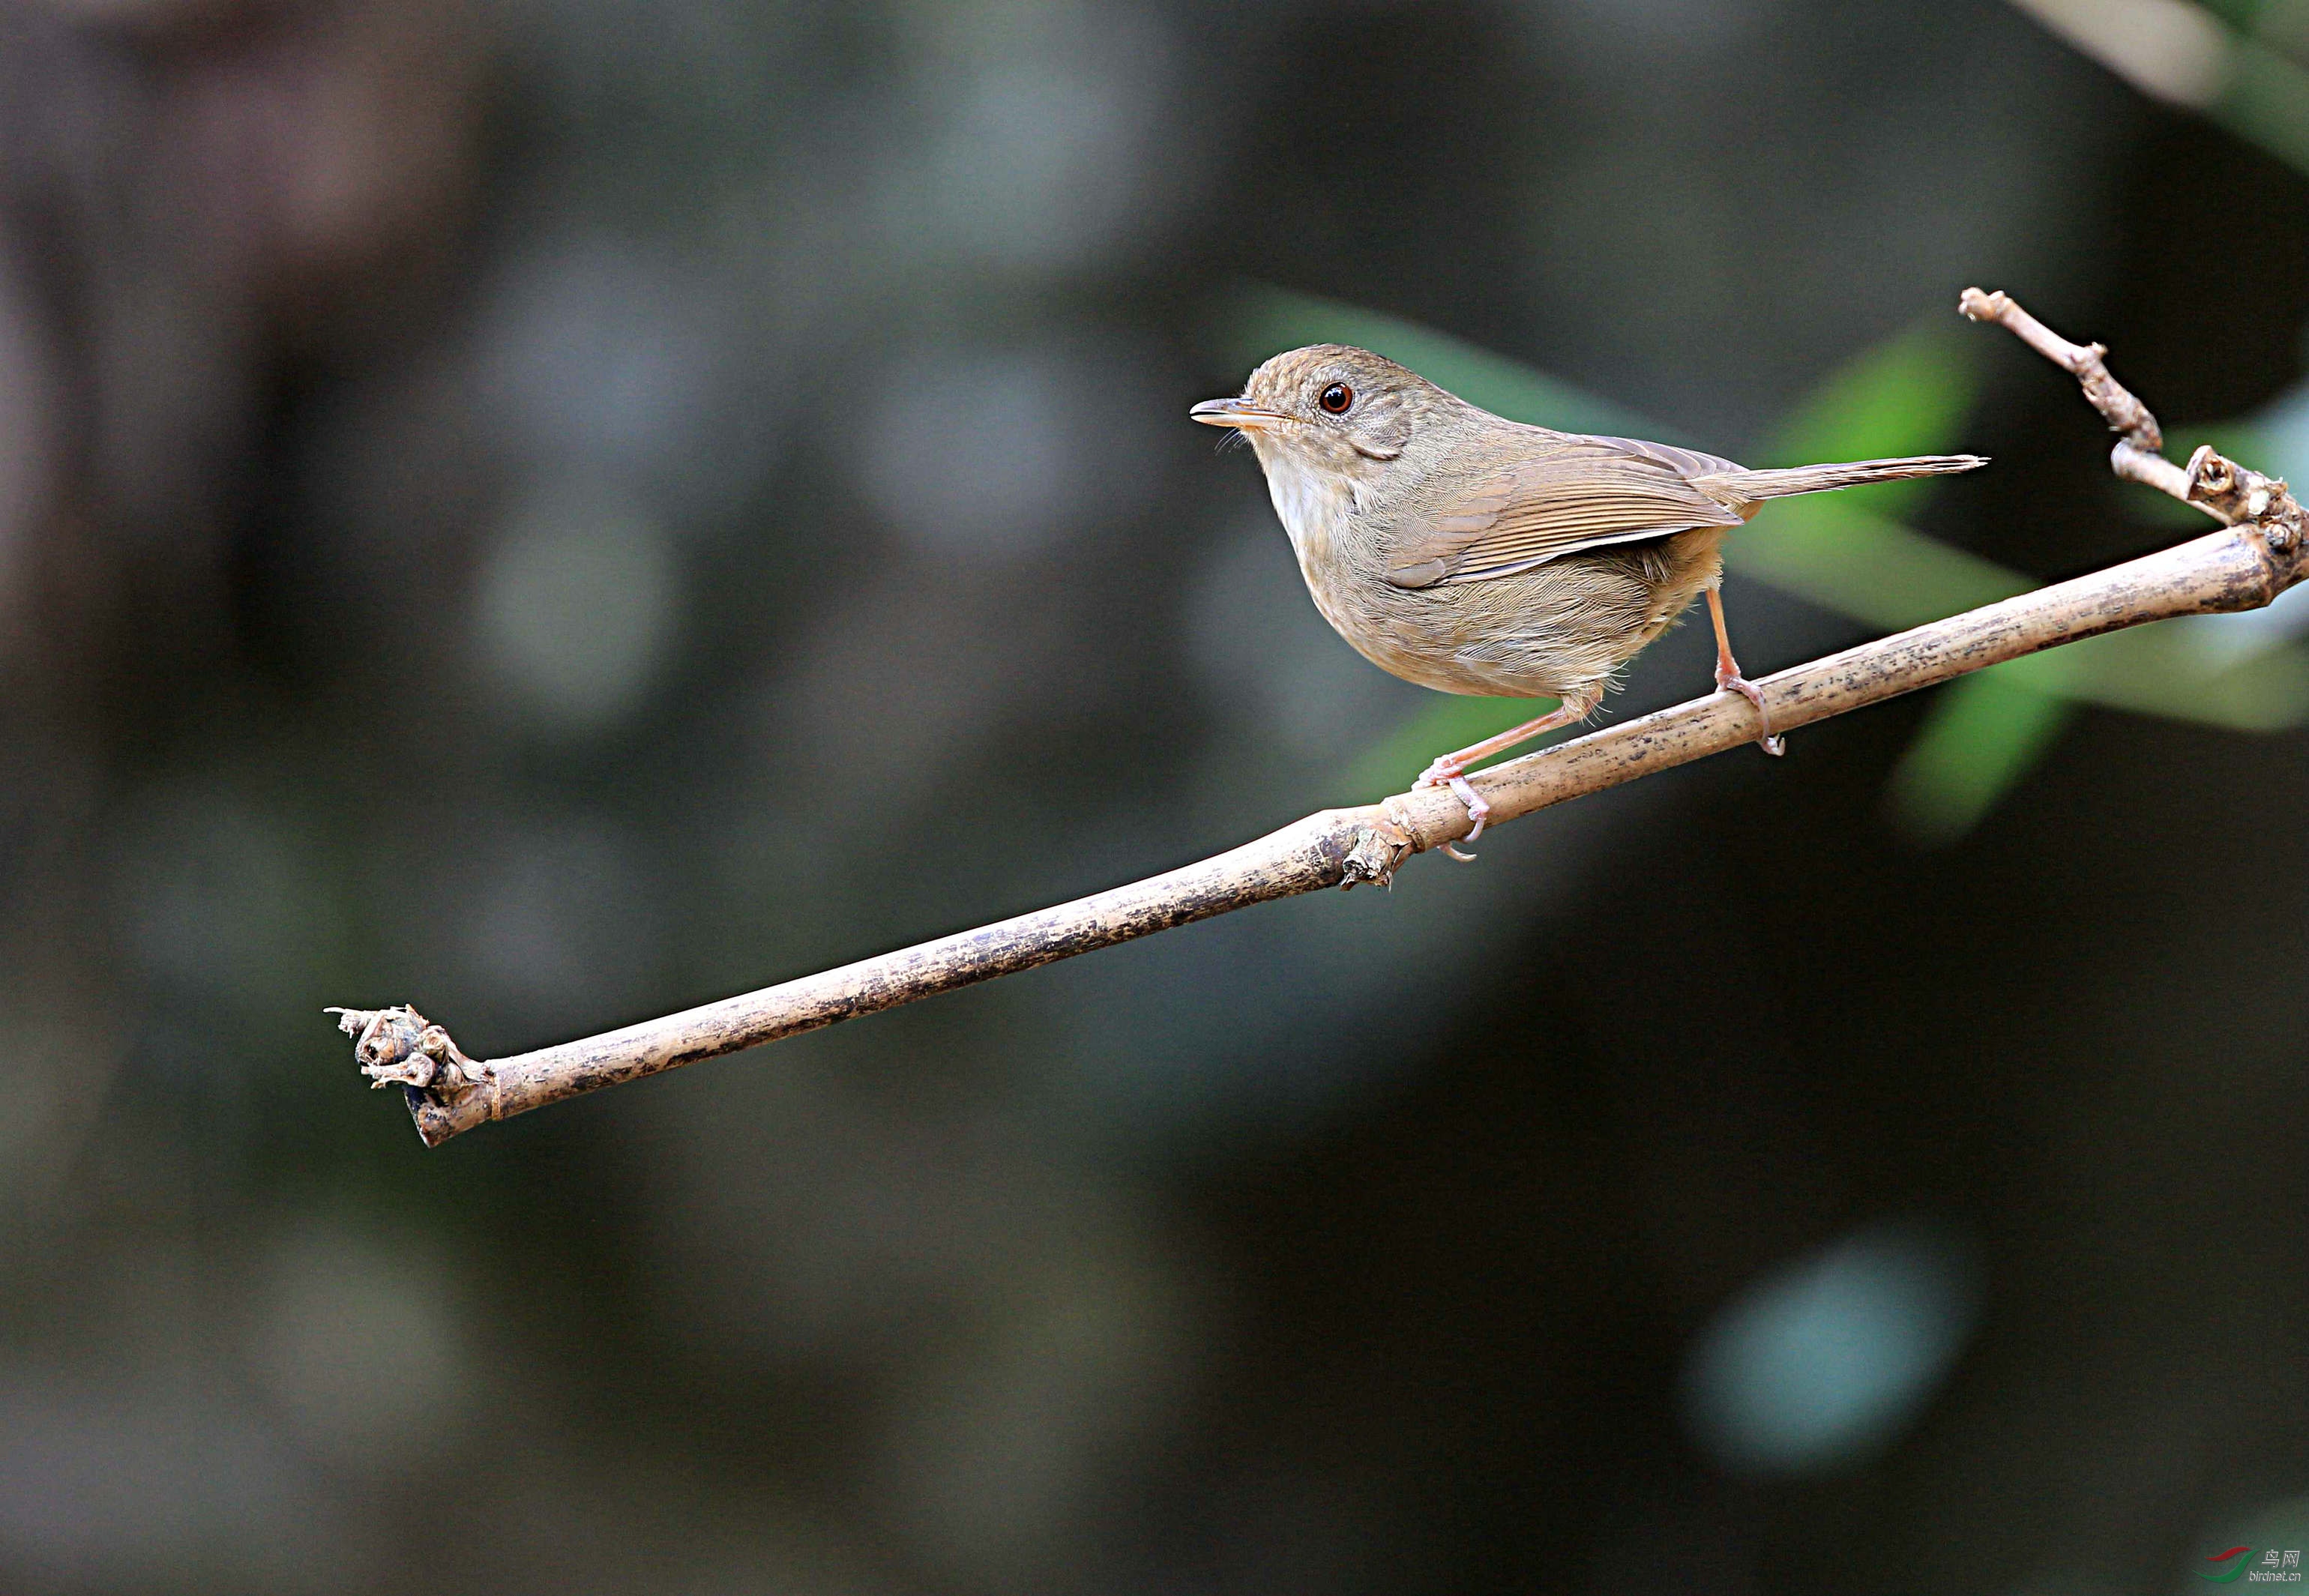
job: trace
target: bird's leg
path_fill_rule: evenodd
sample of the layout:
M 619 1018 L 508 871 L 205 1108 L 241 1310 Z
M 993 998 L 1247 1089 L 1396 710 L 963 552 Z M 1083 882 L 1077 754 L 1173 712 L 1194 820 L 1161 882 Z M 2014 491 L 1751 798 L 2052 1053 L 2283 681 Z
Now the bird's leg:
M 1465 748 L 1436 758 L 1417 780 L 1416 786 L 1442 785 L 1457 777 L 1474 763 L 1531 739 L 1545 732 L 1586 719 L 1599 700 L 1594 695 L 1570 695 L 1563 699 L 1555 710 Z
M 1447 785 L 1466 807 L 1473 826 L 1466 841 L 1472 842 L 1483 833 L 1491 807 L 1466 779 L 1465 772 L 1472 763 L 1562 726 L 1577 723 L 1593 712 L 1601 694 L 1589 694 L 1566 695 L 1555 710 L 1460 750 L 1436 758 L 1416 781 L 1414 787 Z M 1472 862 L 1474 855 L 1463 853 L 1450 843 L 1444 843 L 1443 851 L 1460 862 Z
M 1777 756 L 1785 753 L 1785 740 L 1772 732 L 1769 712 L 1760 688 L 1743 676 L 1731 648 L 1718 586 L 1712 584 L 1707 590 L 1707 600 L 1717 640 L 1717 654 L 1715 680 L 1719 690 L 1734 691 L 1747 698 L 1758 710 L 1760 725 L 1760 746 L 1767 754 Z

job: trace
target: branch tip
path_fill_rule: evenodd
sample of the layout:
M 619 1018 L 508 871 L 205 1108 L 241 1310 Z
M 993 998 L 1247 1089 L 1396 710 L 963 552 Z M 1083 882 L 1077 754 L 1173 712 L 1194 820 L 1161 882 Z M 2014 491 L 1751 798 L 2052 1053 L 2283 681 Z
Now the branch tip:
M 2163 441 L 2160 427 L 2149 409 L 2111 375 L 2103 359 L 2106 349 L 2101 344 L 2079 345 L 2064 339 L 2031 315 L 2005 292 L 1967 288 L 1959 298 L 1959 311 L 1969 319 L 2001 325 L 2040 354 L 2076 377 L 2086 396 L 2113 429 L 2135 449 L 2149 455 L 2161 455 Z M 2175 494 L 2178 477 L 2130 470 L 2122 461 L 2116 466 L 2117 473 Z
M 2201 510 L 2226 526 L 2250 525 L 2271 554 L 2288 556 L 2271 571 L 2272 597 L 2300 576 L 2298 552 L 2309 539 L 2309 519 L 2284 482 L 2229 461 L 2208 444 L 2198 447 L 2184 468 L 2164 457 L 2162 432 L 2150 410 L 2107 372 L 2102 344 L 2076 345 L 2051 332 L 2003 292 L 1967 288 L 1959 298 L 1959 312 L 1970 319 L 2000 324 L 2077 378 L 2085 396 L 2122 436 L 2111 452 L 2111 470 L 2120 478 L 2143 483 Z
M 452 1105 L 483 1085 L 489 1086 L 494 1099 L 498 1088 L 496 1073 L 490 1065 L 465 1056 L 443 1027 L 430 1023 L 410 1005 L 399 1005 L 371 1011 L 331 1006 L 322 1012 L 336 1015 L 340 1030 L 355 1038 L 355 1059 L 374 1090 L 395 1084 L 420 1092 L 430 1091 Z

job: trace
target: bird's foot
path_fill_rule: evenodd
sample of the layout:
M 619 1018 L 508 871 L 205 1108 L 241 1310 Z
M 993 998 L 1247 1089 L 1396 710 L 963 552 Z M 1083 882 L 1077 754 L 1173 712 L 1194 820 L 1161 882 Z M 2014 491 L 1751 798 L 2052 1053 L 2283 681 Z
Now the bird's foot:
M 1473 824 L 1465 841 L 1473 844 L 1483 833 L 1492 807 L 1475 790 L 1463 775 L 1454 774 L 1446 782 L 1466 807 Z M 1477 856 L 1461 851 L 1451 842 L 1444 842 L 1441 850 L 1457 862 L 1473 863 Z
M 1719 690 L 1734 692 L 1748 699 L 1757 710 L 1760 725 L 1760 734 L 1757 739 L 1759 745 L 1769 755 L 1778 756 L 1785 754 L 1785 738 L 1773 733 L 1769 711 L 1761 690 L 1757 685 L 1736 673 L 1719 669 L 1715 679 Z
M 1492 808 L 1465 777 L 1464 767 L 1447 758 L 1439 758 L 1416 781 L 1414 787 L 1448 786 L 1466 807 L 1473 825 L 1465 841 L 1471 843 L 1482 835 Z M 1474 863 L 1477 856 L 1460 851 L 1452 842 L 1442 843 L 1441 850 L 1457 862 Z

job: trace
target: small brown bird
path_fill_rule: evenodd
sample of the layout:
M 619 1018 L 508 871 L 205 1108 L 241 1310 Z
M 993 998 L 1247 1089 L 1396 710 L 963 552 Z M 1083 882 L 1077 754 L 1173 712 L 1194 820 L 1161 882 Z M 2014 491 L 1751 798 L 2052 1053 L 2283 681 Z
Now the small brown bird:
M 1626 438 L 1571 434 L 1507 420 L 1459 399 L 1392 361 L 1357 348 L 1325 344 L 1277 354 L 1252 373 L 1241 396 L 1197 403 L 1190 417 L 1249 436 L 1318 610 L 1351 645 L 1385 670 L 1423 686 L 1460 694 L 1558 698 L 1556 710 L 1431 763 L 1416 784 L 1448 785 L 1466 806 L 1479 836 L 1490 809 L 1463 775 L 1473 763 L 1592 714 L 1620 669 L 1705 592 L 1717 643 L 1717 686 L 1756 704 L 1765 750 L 1780 753 L 1761 693 L 1741 674 L 1729 645 L 1719 594 L 1723 531 L 1747 522 L 1768 499 L 1871 483 L 1965 471 L 1987 462 L 1976 455 L 1930 456 L 1755 471 L 1711 454 Z

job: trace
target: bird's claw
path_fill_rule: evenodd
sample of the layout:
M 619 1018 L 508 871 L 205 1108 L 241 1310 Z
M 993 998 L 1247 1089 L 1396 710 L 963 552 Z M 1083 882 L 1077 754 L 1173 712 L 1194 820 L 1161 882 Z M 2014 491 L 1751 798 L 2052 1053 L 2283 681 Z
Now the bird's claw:
M 1472 842 L 1483 834 L 1492 807 L 1477 793 L 1463 773 L 1465 768 L 1455 764 L 1448 758 L 1438 758 L 1414 781 L 1414 788 L 1448 786 L 1466 807 L 1473 825 L 1464 841 Z M 1455 860 L 1465 863 L 1475 862 L 1476 855 L 1461 851 L 1450 841 L 1440 844 L 1440 850 Z
M 1734 692 L 1748 699 L 1757 710 L 1760 725 L 1760 733 L 1756 740 L 1764 752 L 1772 756 L 1783 755 L 1786 750 L 1785 738 L 1773 732 L 1769 707 L 1760 688 L 1754 683 L 1737 674 L 1719 672 L 1717 677 L 1718 690 Z
M 1461 774 L 1454 773 L 1447 778 L 1445 782 L 1466 807 L 1473 824 L 1465 841 L 1471 843 L 1482 836 L 1492 807 Z M 1441 850 L 1457 862 L 1474 863 L 1477 855 L 1460 851 L 1451 841 L 1441 844 Z

